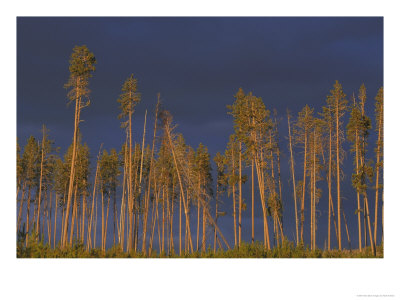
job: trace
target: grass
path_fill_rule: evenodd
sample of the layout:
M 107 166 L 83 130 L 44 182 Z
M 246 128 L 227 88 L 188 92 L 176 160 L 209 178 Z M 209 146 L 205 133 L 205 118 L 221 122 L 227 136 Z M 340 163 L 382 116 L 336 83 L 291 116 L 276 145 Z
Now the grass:
M 85 246 L 77 241 L 74 242 L 72 247 L 62 250 L 58 244 L 55 249 L 41 242 L 37 242 L 33 236 L 29 236 L 29 246 L 25 248 L 25 243 L 23 239 L 19 239 L 17 245 L 17 258 L 378 258 L 383 258 L 383 245 L 377 246 L 377 253 L 376 257 L 372 253 L 370 247 L 364 248 L 361 252 L 357 250 L 320 250 L 322 249 L 311 250 L 307 247 L 301 246 L 296 247 L 293 243 L 286 240 L 282 246 L 274 248 L 270 250 L 264 250 L 263 244 L 259 242 L 252 244 L 244 243 L 239 247 L 228 250 L 219 250 L 215 253 L 210 247 L 205 253 L 197 252 L 184 254 L 180 256 L 174 253 L 167 254 L 154 251 L 149 255 L 139 252 L 122 252 L 119 247 L 113 247 L 109 249 L 104 253 L 97 248 L 86 251 Z

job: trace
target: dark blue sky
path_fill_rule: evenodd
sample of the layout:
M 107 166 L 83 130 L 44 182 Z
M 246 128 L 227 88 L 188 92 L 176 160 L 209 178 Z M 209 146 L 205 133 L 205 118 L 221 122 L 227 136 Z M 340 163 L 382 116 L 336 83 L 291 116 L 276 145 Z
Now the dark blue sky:
M 132 72 L 138 79 L 138 86 L 142 99 L 134 116 L 134 139 L 140 141 L 145 110 L 151 115 L 156 103 L 156 95 L 159 91 L 165 106 L 173 115 L 179 130 L 190 145 L 196 148 L 200 141 L 207 146 L 212 156 L 218 151 L 224 151 L 229 135 L 233 132 L 232 119 L 227 113 L 226 105 L 231 104 L 239 87 L 262 98 L 268 109 L 276 108 L 281 119 L 280 131 L 283 156 L 281 164 L 283 176 L 286 235 L 293 240 L 293 203 L 289 182 L 289 170 L 286 140 L 287 131 L 285 112 L 287 107 L 296 115 L 306 103 L 319 112 L 335 80 L 339 80 L 346 94 L 357 93 L 359 86 L 365 82 L 368 97 L 367 112 L 373 119 L 373 104 L 376 93 L 383 84 L 383 18 L 358 17 L 354 18 L 283 18 L 279 17 L 261 18 L 171 18 L 17 18 L 17 135 L 22 145 L 31 134 L 39 138 L 42 122 L 50 129 L 50 134 L 63 154 L 73 138 L 73 107 L 67 107 L 66 90 L 62 87 L 68 78 L 68 59 L 74 46 L 86 44 L 98 59 L 97 69 L 90 83 L 92 103 L 80 116 L 85 120 L 81 125 L 83 138 L 95 156 L 102 142 L 107 150 L 113 147 L 119 149 L 124 140 L 124 133 L 117 118 L 119 110 L 116 100 L 120 93 L 122 83 Z M 345 162 L 344 205 L 354 248 L 357 244 L 354 192 L 350 184 L 352 158 L 349 152 Z M 326 187 L 321 183 L 324 192 L 319 206 L 318 245 L 322 248 L 326 235 Z M 232 243 L 232 217 L 225 217 L 221 228 Z M 247 209 L 243 226 L 245 240 L 249 240 L 251 229 L 250 222 L 246 223 L 251 212 Z M 369 157 L 373 157 L 375 134 L 371 134 Z M 262 238 L 262 224 L 256 230 L 257 237 Z M 231 200 L 226 200 L 226 211 L 231 210 Z M 309 227 L 306 215 L 306 234 Z M 298 166 L 302 162 L 298 156 Z M 250 200 L 249 193 L 244 196 Z

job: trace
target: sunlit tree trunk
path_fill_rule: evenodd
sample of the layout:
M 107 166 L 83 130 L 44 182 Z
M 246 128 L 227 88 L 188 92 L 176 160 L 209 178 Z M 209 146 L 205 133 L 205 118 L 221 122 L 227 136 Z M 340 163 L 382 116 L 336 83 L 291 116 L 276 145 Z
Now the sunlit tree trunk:
M 74 230 L 75 220 L 77 212 L 77 200 L 78 202 L 77 195 L 77 187 L 75 187 L 74 198 L 73 211 L 71 219 L 71 225 L 70 240 L 69 244 L 72 245 L 73 239 Z
M 251 167 L 252 185 L 252 192 L 251 190 L 252 196 L 252 215 L 252 244 L 254 244 L 254 157 L 251 161 L 252 165 Z
M 198 181 L 198 190 L 197 213 L 197 236 L 196 251 L 199 251 L 199 239 L 200 233 L 199 235 L 200 223 L 200 187 L 201 185 L 200 174 L 199 172 Z
M 43 170 L 43 166 L 45 154 L 44 152 L 45 140 L 45 128 L 43 124 L 42 132 L 43 130 L 41 153 L 40 173 L 39 188 L 38 200 L 37 209 L 36 231 L 37 239 L 39 235 L 40 225 L 40 216 L 41 200 L 42 188 Z
M 62 237 L 61 243 L 62 249 L 66 247 L 68 236 L 68 231 L 69 213 L 72 200 L 72 196 L 74 183 L 75 170 L 76 156 L 77 146 L 79 119 L 80 111 L 81 107 L 81 99 L 78 87 L 77 90 L 75 104 L 76 104 L 75 109 L 74 133 L 73 138 L 73 148 L 71 161 L 71 165 L 69 183 L 67 203 L 66 212 L 65 210 L 64 231 Z M 77 80 L 76 87 L 80 86 L 79 82 L 80 78 L 75 79 Z M 71 230 L 73 233 L 73 226 L 71 226 Z
M 232 147 L 232 181 L 233 179 L 232 185 L 232 189 L 233 205 L 233 209 L 234 227 L 234 244 L 236 248 L 237 244 L 237 234 L 236 217 L 236 208 L 235 189 L 235 179 L 234 181 L 235 175 L 235 164 L 234 159 L 235 161 L 234 154 L 234 147 Z
M 29 228 L 29 224 L 30 210 L 31 190 L 31 186 L 29 186 L 28 193 L 27 207 L 26 220 L 26 247 L 28 247 L 29 241 L 28 243 Z
M 22 216 L 23 206 L 25 195 L 26 188 L 26 184 L 25 181 L 22 187 L 22 191 L 21 196 L 19 209 L 17 223 L 17 234 L 20 229 L 21 222 Z
M 150 166 L 148 178 L 147 193 L 147 197 L 145 200 L 145 206 L 143 224 L 143 233 L 142 248 L 142 252 L 146 254 L 146 240 L 148 217 L 149 202 L 150 198 L 151 178 L 152 173 L 153 171 L 154 173 L 153 168 L 154 150 L 155 144 L 157 125 L 158 115 L 159 104 L 160 98 L 160 94 L 158 94 L 158 99 L 156 107 L 155 118 L 154 128 L 153 135 L 152 147 L 150 161 Z
M 288 121 L 289 141 L 290 158 L 291 164 L 291 170 L 293 189 L 294 204 L 295 214 L 295 223 L 296 229 L 295 227 L 296 237 L 296 245 L 300 244 L 299 243 L 298 225 L 298 221 L 297 202 L 296 185 L 294 167 L 294 161 L 292 147 L 292 140 L 290 119 L 290 115 L 289 112 L 287 116 L 288 117 Z
M 55 207 L 54 224 L 54 230 L 53 243 L 53 247 L 55 250 L 56 240 L 57 224 L 57 217 L 58 201 L 58 195 L 59 194 L 55 193 Z
M 103 249 L 103 253 L 105 253 L 106 249 L 107 232 L 108 226 L 109 211 L 110 201 L 110 195 L 108 195 L 107 207 L 106 212 L 105 225 L 104 232 Z
M 179 254 L 181 257 L 182 253 L 182 221 L 182 198 L 180 194 L 179 197 Z
M 242 144 L 243 143 L 239 142 L 239 202 L 238 207 L 239 211 L 238 222 L 238 244 L 239 248 L 241 244 L 241 234 L 242 220 L 241 216 L 242 208 L 242 152 Z
M 376 169 L 375 196 L 375 210 L 374 231 L 374 240 L 376 244 L 377 238 L 378 210 L 379 188 L 380 166 L 381 160 L 380 162 L 381 152 L 381 140 L 383 140 L 381 136 L 383 131 L 383 103 L 379 114 L 378 133 L 378 140 L 376 154 Z M 383 218 L 383 204 L 382 206 L 382 220 Z M 382 199 L 383 197 L 383 191 L 382 193 Z M 382 223 L 383 225 L 383 220 Z
M 307 158 L 307 139 L 308 133 L 309 132 L 305 131 L 304 136 L 304 157 L 303 176 L 303 184 L 302 193 L 301 212 L 301 224 L 300 239 L 302 244 L 304 245 L 304 239 L 303 235 L 304 229 L 304 210 L 305 200 L 306 180 Z

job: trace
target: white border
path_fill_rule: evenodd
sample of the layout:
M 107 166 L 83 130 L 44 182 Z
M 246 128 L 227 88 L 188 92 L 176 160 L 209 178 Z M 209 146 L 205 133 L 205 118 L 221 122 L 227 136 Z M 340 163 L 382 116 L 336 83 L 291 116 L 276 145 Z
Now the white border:
M 3 62 L 1 72 L 2 99 L 1 122 L 2 135 L 1 178 L 2 193 L 0 211 L 1 233 L 0 237 L 1 281 L 0 297 L 4 299 L 51 299 L 55 298 L 70 299 L 103 299 L 122 298 L 151 299 L 155 298 L 194 299 L 361 299 L 357 294 L 395 294 L 394 300 L 400 296 L 398 280 L 399 223 L 397 214 L 400 202 L 396 193 L 398 162 L 395 155 L 399 127 L 395 115 L 399 110 L 398 75 L 399 66 L 398 13 L 394 1 L 246 1 L 115 1 L 16 1 L 1 11 L 1 57 Z M 15 178 L 16 96 L 16 16 L 165 16 L 325 16 L 384 16 L 385 36 L 385 247 L 385 258 L 378 260 L 355 259 L 349 260 L 284 259 L 200 260 L 16 260 L 15 255 L 15 208 L 14 195 Z

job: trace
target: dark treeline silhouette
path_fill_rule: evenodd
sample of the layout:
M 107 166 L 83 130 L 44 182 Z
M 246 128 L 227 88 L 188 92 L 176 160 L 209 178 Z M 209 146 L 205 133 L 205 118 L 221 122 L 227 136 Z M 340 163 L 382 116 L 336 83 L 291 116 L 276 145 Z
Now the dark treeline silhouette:
M 125 130 L 126 137 L 119 149 L 104 150 L 101 145 L 97 156 L 92 156 L 79 130 L 82 110 L 90 105 L 89 81 L 95 69 L 96 57 L 84 46 L 75 46 L 70 59 L 70 76 L 66 86 L 69 102 L 75 104 L 73 142 L 62 158 L 44 125 L 41 138 L 30 137 L 22 148 L 17 139 L 17 231 L 19 247 L 27 248 L 31 243 L 46 242 L 52 248 L 67 250 L 76 245 L 81 245 L 88 252 L 97 247 L 105 255 L 108 240 L 118 251 L 148 255 L 154 252 L 183 255 L 196 252 L 206 253 L 210 246 L 215 254 L 219 249 L 241 248 L 243 241 L 243 210 L 251 210 L 251 244 L 256 243 L 254 231 L 260 229 L 263 233 L 262 246 L 265 251 L 283 247 L 290 241 L 297 247 L 306 247 L 305 232 L 310 232 L 308 244 L 311 250 L 316 250 L 317 233 L 327 237 L 326 250 L 331 250 L 331 243 L 335 238 L 340 252 L 344 241 L 351 242 L 346 218 L 351 212 L 344 211 L 342 204 L 343 159 L 347 151 L 354 157 L 354 171 L 346 180 L 351 180 L 356 193 L 355 203 L 358 229 L 358 252 L 370 247 L 371 255 L 377 255 L 377 223 L 383 219 L 383 87 L 378 91 L 375 100 L 375 120 L 366 114 L 365 105 L 367 100 L 366 87 L 362 85 L 357 94 L 350 97 L 344 94 L 341 84 L 337 80 L 328 94 L 322 111 L 318 112 L 307 105 L 296 115 L 287 110 L 288 133 L 279 132 L 277 113 L 267 108 L 261 98 L 240 88 L 226 111 L 233 117 L 234 133 L 230 136 L 225 151 L 211 158 L 206 146 L 200 143 L 196 150 L 185 143 L 184 137 L 176 131 L 172 116 L 160 103 L 160 94 L 152 116 L 145 116 L 143 129 L 132 127 L 136 106 L 141 100 L 137 80 L 133 74 L 123 83 L 120 97 L 115 102 L 120 105 L 121 130 Z M 287 237 L 283 220 L 282 168 L 289 168 L 291 183 L 284 188 L 291 189 L 292 199 L 285 198 L 285 206 L 292 205 L 294 210 L 295 238 L 292 242 Z M 220 218 L 231 218 L 221 208 L 223 199 L 230 199 L 233 209 L 232 224 L 234 244 L 229 244 L 218 224 Z M 328 207 L 327 232 L 317 231 L 318 217 L 317 208 L 320 201 L 326 201 Z M 260 203 L 262 211 L 262 228 L 255 228 L 255 203 Z M 248 209 L 243 196 L 243 185 L 251 186 L 251 199 Z M 132 130 L 144 132 L 139 142 L 132 139 Z M 282 153 L 286 151 L 290 160 L 288 165 L 281 166 Z M 375 153 L 367 153 L 368 143 L 375 143 Z M 369 140 L 370 130 L 376 130 L 377 140 Z M 212 159 L 215 163 L 217 178 L 212 179 Z M 281 140 L 287 136 L 287 148 L 281 150 Z M 374 189 L 375 198 L 368 198 L 367 188 Z M 151 130 L 152 140 L 145 141 L 146 130 Z M 345 139 L 351 143 L 351 149 L 345 149 Z M 327 186 L 326 196 L 322 197 L 322 186 Z M 308 221 L 304 213 L 306 209 L 310 212 Z M 90 161 L 96 166 L 90 171 Z

